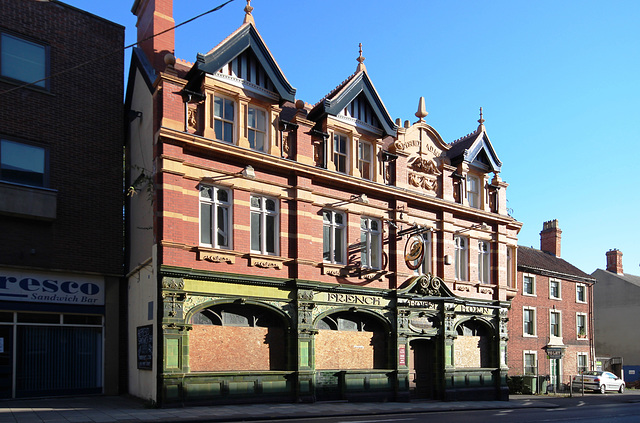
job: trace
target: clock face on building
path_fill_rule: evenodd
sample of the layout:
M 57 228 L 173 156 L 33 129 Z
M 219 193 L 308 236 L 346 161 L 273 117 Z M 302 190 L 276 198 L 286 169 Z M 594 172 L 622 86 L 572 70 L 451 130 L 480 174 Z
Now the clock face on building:
M 407 241 L 405 245 L 404 258 L 407 265 L 409 269 L 414 270 L 420 267 L 424 259 L 424 244 L 422 236 L 416 235 L 412 235 Z

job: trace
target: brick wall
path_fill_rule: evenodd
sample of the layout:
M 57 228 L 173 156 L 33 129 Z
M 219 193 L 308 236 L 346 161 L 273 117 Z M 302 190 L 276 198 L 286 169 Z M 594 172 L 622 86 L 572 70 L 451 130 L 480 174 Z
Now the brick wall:
M 118 50 L 124 46 L 124 28 L 86 13 L 55 3 L 45 3 L 28 0 L 14 0 L 0 2 L 1 29 L 49 46 L 51 74 L 64 73 L 51 79 L 49 92 L 28 88 L 0 94 L 3 106 L 0 110 L 0 136 L 36 143 L 48 149 L 50 162 L 50 188 L 57 191 L 57 219 L 52 222 L 40 222 L 28 219 L 2 216 L 0 220 L 0 264 L 27 266 L 116 274 L 122 274 L 123 228 L 122 224 L 123 84 L 124 53 Z M 0 92 L 15 88 L 16 84 L 0 79 Z M 74 66 L 93 59 L 97 60 L 65 73 Z M 106 52 L 119 51 L 102 59 Z

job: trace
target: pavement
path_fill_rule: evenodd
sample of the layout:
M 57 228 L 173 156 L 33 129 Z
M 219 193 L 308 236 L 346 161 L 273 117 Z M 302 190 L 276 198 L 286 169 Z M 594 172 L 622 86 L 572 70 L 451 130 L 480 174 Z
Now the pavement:
M 430 401 L 394 402 L 323 402 L 299 404 L 268 404 L 193 406 L 181 408 L 148 408 L 144 401 L 126 396 L 98 396 L 0 400 L 0 423 L 11 422 L 26 423 L 37 422 L 60 423 L 76 423 L 93 422 L 97 423 L 118 422 L 122 423 L 143 422 L 229 422 L 337 416 L 354 416 L 411 413 L 505 409 L 538 408 L 553 408 L 616 402 L 640 402 L 640 392 L 628 390 L 625 394 L 588 394 L 584 396 L 575 395 L 571 398 L 561 395 L 512 395 L 509 401 L 468 401 L 452 402 Z

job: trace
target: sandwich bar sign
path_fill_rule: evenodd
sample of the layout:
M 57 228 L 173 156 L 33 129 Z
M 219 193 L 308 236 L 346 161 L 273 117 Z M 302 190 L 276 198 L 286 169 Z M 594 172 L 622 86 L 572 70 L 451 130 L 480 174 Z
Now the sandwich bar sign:
M 102 278 L 85 275 L 78 275 L 47 273 L 28 270 L 20 271 L 0 269 L 0 301 L 12 301 L 85 305 L 104 305 L 104 282 Z

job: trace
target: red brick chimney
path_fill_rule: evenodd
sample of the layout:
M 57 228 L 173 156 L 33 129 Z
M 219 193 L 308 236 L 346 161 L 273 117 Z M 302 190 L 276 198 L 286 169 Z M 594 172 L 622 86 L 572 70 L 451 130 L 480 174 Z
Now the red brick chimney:
M 540 233 L 541 239 L 541 251 L 549 253 L 555 255 L 556 257 L 560 257 L 561 249 L 561 232 L 557 219 L 550 221 L 544 222 L 543 229 Z
M 175 29 L 146 41 L 139 42 L 176 25 L 173 16 L 173 0 L 135 0 L 131 10 L 138 18 L 136 25 L 138 45 L 144 52 L 152 65 L 156 71 L 164 71 L 166 67 L 164 60 L 165 54 L 170 53 L 175 56 Z
M 606 256 L 607 264 L 606 270 L 618 274 L 623 274 L 622 257 L 622 252 L 617 249 L 613 249 L 606 252 Z

